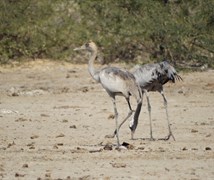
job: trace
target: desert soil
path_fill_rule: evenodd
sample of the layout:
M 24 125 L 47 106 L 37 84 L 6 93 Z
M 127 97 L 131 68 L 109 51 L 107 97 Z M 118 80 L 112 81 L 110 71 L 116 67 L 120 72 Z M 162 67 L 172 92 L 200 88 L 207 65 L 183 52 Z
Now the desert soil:
M 120 131 L 120 141 L 128 143 L 128 149 L 116 150 L 116 138 L 110 139 L 105 138 L 106 135 L 113 133 L 115 126 L 112 102 L 100 84 L 95 83 L 88 73 L 87 65 L 76 65 L 64 63 L 37 60 L 21 65 L 12 67 L 0 66 L 0 179 L 24 179 L 28 180 L 33 179 L 106 179 L 210 179 L 214 179 L 214 70 L 203 72 L 180 73 L 184 80 L 174 84 L 168 83 L 165 87 L 165 91 L 168 102 L 169 117 L 173 133 L 177 141 L 171 139 L 167 141 L 149 141 L 149 119 L 145 97 L 134 140 L 130 139 L 131 135 L 128 126 L 128 122 L 123 125 Z M 168 134 L 166 116 L 161 95 L 157 93 L 149 93 L 152 109 L 153 133 L 155 138 L 163 138 Z M 118 97 L 117 102 L 120 122 L 126 116 L 128 109 L 126 102 L 123 97 Z M 136 107 L 135 99 L 131 99 L 132 107 Z M 124 65 L 116 64 L 117 67 L 129 68 Z

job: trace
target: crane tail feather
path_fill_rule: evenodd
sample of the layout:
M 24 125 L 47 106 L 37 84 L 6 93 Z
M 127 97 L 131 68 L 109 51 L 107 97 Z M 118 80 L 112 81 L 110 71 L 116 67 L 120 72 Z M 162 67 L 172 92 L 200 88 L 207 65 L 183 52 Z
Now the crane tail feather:
M 183 81 L 182 77 L 177 74 L 175 76 L 176 80 L 181 81 Z

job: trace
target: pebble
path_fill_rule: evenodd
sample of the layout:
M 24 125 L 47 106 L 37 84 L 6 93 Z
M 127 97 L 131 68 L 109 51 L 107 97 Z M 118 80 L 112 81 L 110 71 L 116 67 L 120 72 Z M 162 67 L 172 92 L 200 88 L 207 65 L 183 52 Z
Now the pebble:
M 111 163 L 112 167 L 117 168 L 125 168 L 126 166 L 126 164 L 124 163 Z
M 209 147 L 206 147 L 205 149 L 206 151 L 211 150 L 213 150 Z
M 111 144 L 106 144 L 103 149 L 106 150 L 112 150 L 113 149 L 113 145 Z
M 195 133 L 199 131 L 194 129 L 193 129 L 192 128 L 191 133 Z
M 28 164 L 23 164 L 22 168 L 23 167 L 24 168 L 28 168 L 29 167 Z
M 64 137 L 66 136 L 62 133 L 58 135 L 57 134 L 56 138 L 63 137 Z
M 76 125 L 71 125 L 70 128 L 76 129 L 77 128 Z

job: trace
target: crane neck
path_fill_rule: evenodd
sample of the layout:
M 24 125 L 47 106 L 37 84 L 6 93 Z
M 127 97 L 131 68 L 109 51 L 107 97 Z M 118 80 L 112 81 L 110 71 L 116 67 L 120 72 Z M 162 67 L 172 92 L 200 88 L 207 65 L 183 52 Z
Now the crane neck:
M 95 80 L 98 82 L 100 81 L 99 78 L 99 71 L 97 70 L 95 70 L 94 66 L 94 62 L 96 58 L 97 54 L 97 50 L 95 50 L 91 52 L 88 64 L 88 69 L 90 74 L 93 78 Z

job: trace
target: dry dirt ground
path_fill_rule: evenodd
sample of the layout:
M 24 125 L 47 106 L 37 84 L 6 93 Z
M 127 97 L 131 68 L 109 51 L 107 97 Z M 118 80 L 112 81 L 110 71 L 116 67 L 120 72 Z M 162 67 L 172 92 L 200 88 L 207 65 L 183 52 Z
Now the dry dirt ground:
M 0 179 L 24 179 L 28 180 L 33 179 L 83 179 L 165 179 L 214 179 L 214 71 L 187 73 L 179 73 L 185 81 L 166 85 L 165 90 L 169 106 L 169 115 L 172 126 L 172 131 L 177 141 L 149 141 L 149 120 L 145 98 L 134 140 L 130 140 L 130 131 L 128 127 L 128 122 L 122 126 L 120 133 L 120 141 L 131 144 L 127 150 L 116 150 L 114 145 L 112 150 L 106 148 L 107 143 L 110 146 L 116 144 L 116 138 L 106 140 L 105 135 L 112 133 L 114 129 L 113 108 L 111 100 L 99 84 L 95 83 L 87 71 L 87 65 L 76 65 L 44 61 L 37 61 L 14 67 L 0 67 Z M 162 98 L 158 93 L 150 93 L 154 137 L 161 138 L 167 136 L 167 129 L 166 118 Z M 124 98 L 118 96 L 117 100 L 120 121 L 126 116 L 128 108 Z M 133 108 L 136 104 L 132 99 Z M 116 65 L 124 68 L 123 64 Z

